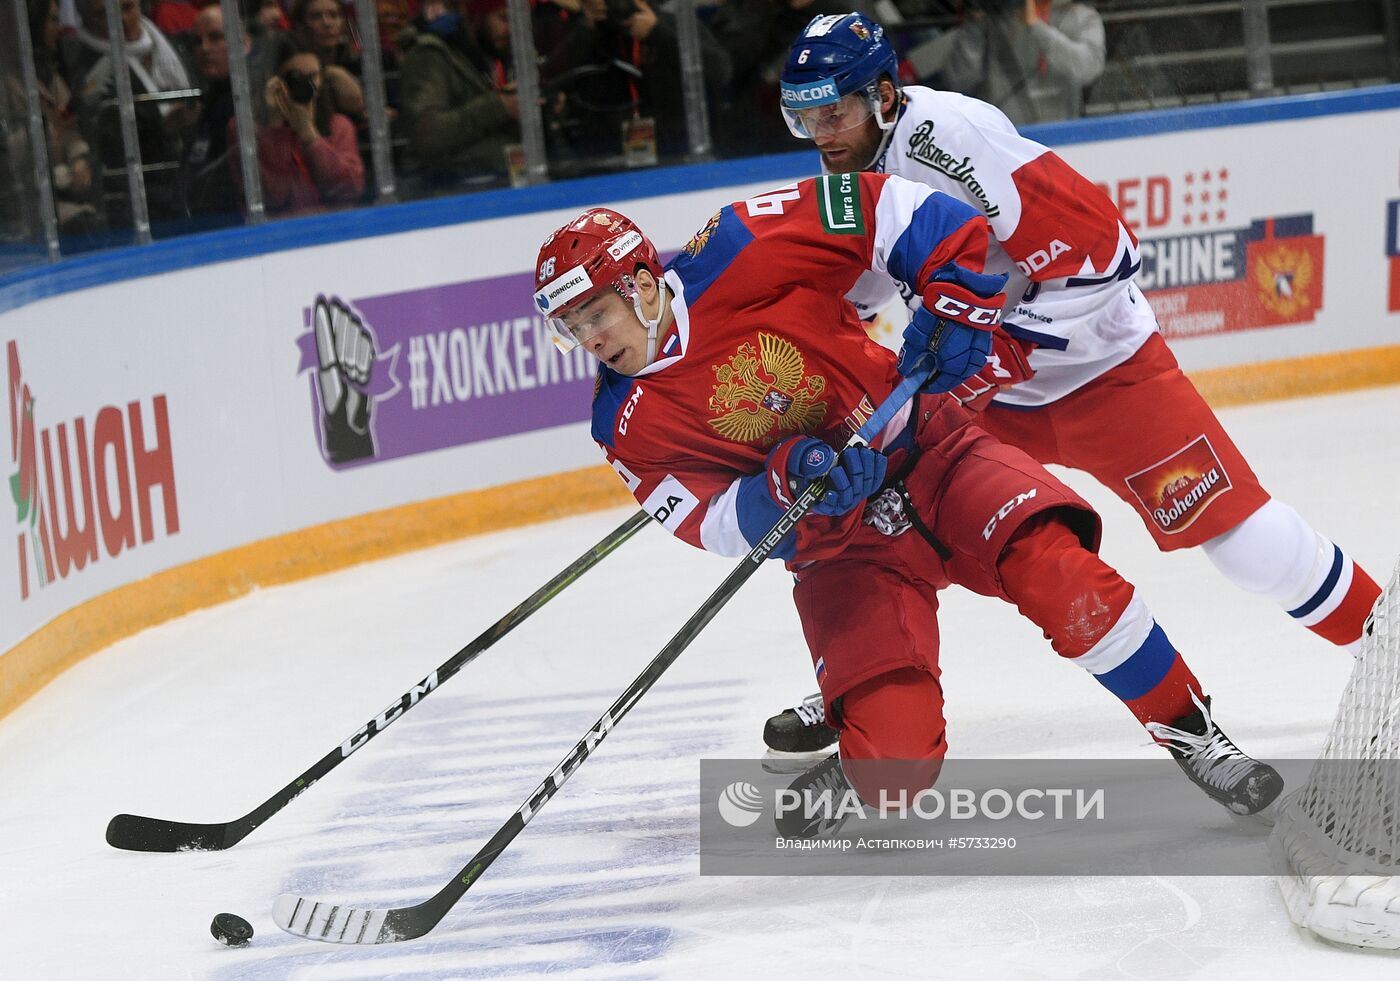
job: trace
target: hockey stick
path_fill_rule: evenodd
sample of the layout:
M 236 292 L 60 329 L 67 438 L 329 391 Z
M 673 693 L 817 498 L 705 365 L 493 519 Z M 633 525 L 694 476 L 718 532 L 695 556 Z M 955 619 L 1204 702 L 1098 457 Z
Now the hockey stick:
M 107 828 L 106 839 L 111 846 L 127 850 L 158 852 L 225 849 L 232 847 L 346 759 L 481 654 L 649 523 L 652 517 L 645 511 L 639 511 L 389 706 L 274 795 L 242 817 L 226 822 L 205 824 L 180 822 L 129 814 L 114 815 Z
M 808 485 L 771 529 L 709 597 L 576 745 L 470 861 L 437 893 L 419 905 L 388 909 L 354 908 L 286 894 L 280 895 L 274 903 L 273 920 L 286 932 L 320 941 L 350 944 L 380 944 L 419 938 L 433 929 L 562 786 L 625 715 L 653 685 L 735 593 L 751 577 L 798 522 L 826 492 L 825 479 L 819 479 Z M 846 448 L 866 444 L 884 428 L 932 372 L 918 372 L 901 383 L 848 442 Z

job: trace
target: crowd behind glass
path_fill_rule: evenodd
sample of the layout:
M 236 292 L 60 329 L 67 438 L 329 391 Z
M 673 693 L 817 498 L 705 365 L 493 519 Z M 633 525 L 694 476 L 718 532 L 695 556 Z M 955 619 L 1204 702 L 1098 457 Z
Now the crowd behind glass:
M 0 270 L 89 249 L 292 215 L 652 166 L 804 149 L 789 133 L 778 111 L 778 76 L 790 42 L 813 16 L 858 9 L 885 23 L 901 55 L 901 79 L 962 91 L 996 103 L 1019 125 L 1074 117 L 1084 112 L 1084 94 L 1105 71 L 1105 26 L 1098 8 L 1072 0 L 491 0 L 244 0 L 115 0 L 0 0 L 0 125 Z

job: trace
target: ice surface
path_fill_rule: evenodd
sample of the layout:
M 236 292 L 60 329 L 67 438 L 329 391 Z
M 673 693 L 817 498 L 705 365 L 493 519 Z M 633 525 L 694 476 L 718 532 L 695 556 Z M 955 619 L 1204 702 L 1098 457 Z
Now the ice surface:
M 429 897 L 482 845 L 732 567 L 647 529 L 232 851 L 146 855 L 111 850 L 102 839 L 107 819 L 122 811 L 195 821 L 224 821 L 243 814 L 350 734 L 627 516 L 622 510 L 460 542 L 264 592 L 154 628 L 81 663 L 0 724 L 0 977 L 32 979 L 433 979 L 515 977 L 902 977 L 1018 979 L 1395 978 L 1397 955 L 1330 947 L 1293 929 L 1271 880 L 1262 877 L 906 878 L 699 878 L 697 856 L 698 758 L 756 756 L 763 719 L 814 688 L 784 573 L 775 565 L 748 584 L 434 932 L 418 942 L 380 947 L 336 947 L 284 935 L 270 920 L 273 897 L 282 892 L 369 905 L 408 905 Z M 1230 590 L 1198 552 L 1160 556 L 1128 510 L 1104 490 L 1071 476 L 1106 517 L 1105 556 L 1133 580 L 1208 688 L 1231 736 L 1255 756 L 1307 756 L 1320 748 L 1350 663 L 1267 603 Z M 950 589 L 942 598 L 944 686 L 954 756 L 1148 757 L 1158 753 L 1123 709 L 1083 673 L 1057 661 L 1036 630 L 1003 605 Z M 1266 485 L 1382 579 L 1400 554 L 1400 388 L 1229 410 L 1222 415 Z M 227 909 L 248 918 L 257 932 L 250 948 L 223 949 L 207 933 L 212 915 Z

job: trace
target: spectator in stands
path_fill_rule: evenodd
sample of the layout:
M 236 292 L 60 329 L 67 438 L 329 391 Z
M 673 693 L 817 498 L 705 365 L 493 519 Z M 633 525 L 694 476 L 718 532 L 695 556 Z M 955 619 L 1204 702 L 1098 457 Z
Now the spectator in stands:
M 995 104 L 1017 125 L 1072 118 L 1082 115 L 1085 88 L 1103 73 L 1106 55 L 1104 26 L 1099 13 L 1090 5 L 1072 0 L 969 0 L 963 24 L 909 51 L 908 60 L 919 80 L 941 77 L 941 87 L 963 93 Z
M 505 64 L 487 53 L 468 21 L 441 0 L 426 0 L 412 25 L 400 35 L 402 113 L 410 154 L 423 176 L 432 184 L 441 185 L 453 180 L 498 178 L 507 174 L 506 146 L 519 141 L 519 107 L 514 84 L 508 80 Z
M 190 33 L 193 29 L 196 16 L 199 12 L 199 6 L 190 0 L 153 0 L 148 6 L 151 21 L 170 39 Z
M 419 5 L 409 0 L 376 0 L 376 10 L 381 50 L 386 57 L 392 58 L 397 65 L 397 42 L 402 31 L 412 23 L 414 13 Z
M 329 205 L 355 202 L 364 190 L 364 169 L 356 145 L 354 126 L 346 116 L 335 111 L 319 57 L 314 51 L 305 51 L 289 37 L 278 38 L 275 48 L 276 73 L 265 83 L 256 139 L 264 204 L 268 214 L 315 211 Z M 235 180 L 242 185 L 241 160 L 236 152 L 227 155 Z M 235 118 L 228 123 L 228 146 L 234 146 L 238 137 Z
M 67 238 L 94 234 L 101 224 L 95 202 L 94 163 L 89 145 L 82 135 L 72 108 L 69 88 L 58 68 L 58 44 L 61 31 L 57 0 L 27 0 L 28 25 L 34 58 L 39 99 L 45 124 L 54 203 L 60 236 Z
M 97 150 L 103 169 L 125 168 L 125 157 L 116 102 L 116 87 L 103 0 L 81 0 L 82 27 L 77 31 L 81 47 L 80 80 L 75 86 L 75 98 L 84 135 Z M 152 220 L 184 216 L 175 169 L 180 155 L 180 133 L 198 117 L 198 106 L 193 98 L 138 102 L 135 109 L 139 145 L 145 176 L 148 211 Z M 189 89 L 191 85 L 186 69 L 171 43 L 151 21 L 142 15 L 138 0 L 120 0 L 120 12 L 129 74 L 134 95 L 152 95 Z M 130 219 L 129 205 L 117 198 L 108 217 L 111 224 L 125 224 Z M 125 181 L 120 181 L 117 189 L 125 190 Z
M 498 79 L 503 81 L 508 74 L 513 77 L 510 20 L 505 0 L 466 0 L 465 7 L 470 26 L 482 48 L 493 61 Z
M 194 60 L 201 90 L 199 119 L 186 135 L 183 159 L 189 209 L 193 215 L 212 214 L 237 215 L 240 211 L 240 197 L 227 161 L 229 122 L 234 117 L 234 105 L 229 73 L 229 55 L 225 37 L 223 12 L 219 4 L 215 3 L 200 10 L 193 24 Z M 250 46 L 245 38 L 245 55 Z
M 792 38 L 798 35 L 812 18 L 819 15 L 841 15 L 860 7 L 849 0 L 722 0 L 710 23 L 714 35 L 732 60 L 732 83 L 717 121 L 715 140 L 727 156 L 797 149 L 797 144 L 782 120 L 779 108 L 779 80 Z
M 305 49 L 316 53 L 321 63 L 334 110 L 357 122 L 364 117 L 365 100 L 361 78 L 361 57 L 359 45 L 351 39 L 340 0 L 292 0 L 290 11 L 291 31 Z
M 263 32 L 268 34 L 283 33 L 290 31 L 290 23 L 283 9 L 278 0 L 260 0 L 252 20 Z
M 581 16 L 553 56 L 559 68 L 597 67 L 599 71 L 582 75 L 564 92 L 570 101 L 570 116 L 582 105 L 596 118 L 573 130 L 584 139 L 579 149 L 587 153 L 608 154 L 621 150 L 621 126 L 630 117 L 648 117 L 654 120 L 658 153 L 665 155 L 684 153 L 688 146 L 683 91 L 675 17 L 670 12 L 656 9 L 648 0 L 581 0 Z M 703 72 L 712 107 L 727 88 L 731 77 L 731 60 L 704 23 L 698 23 Z M 489 4 L 502 0 L 479 0 Z
M 254 104 L 259 103 L 261 87 L 274 72 L 275 66 L 270 63 L 275 56 L 278 39 L 291 34 L 290 22 L 279 0 L 253 0 L 250 14 L 245 15 L 245 35 L 249 44 L 246 60 L 249 72 Z
M 149 93 L 190 88 L 188 74 L 176 51 L 162 31 L 150 20 L 142 15 L 139 0 L 121 0 L 119 6 L 129 67 L 142 91 Z M 84 50 L 78 67 L 82 88 L 90 92 L 105 91 L 110 95 L 114 88 L 104 0 L 81 0 L 82 25 L 78 30 L 78 36 Z M 168 112 L 174 108 L 173 104 L 166 104 Z

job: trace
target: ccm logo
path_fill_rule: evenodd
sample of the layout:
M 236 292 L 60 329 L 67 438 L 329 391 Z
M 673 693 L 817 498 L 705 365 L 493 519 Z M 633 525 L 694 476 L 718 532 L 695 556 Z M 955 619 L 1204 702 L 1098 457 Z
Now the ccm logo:
M 1025 260 L 1017 261 L 1016 265 L 1025 275 L 1029 276 L 1047 267 L 1059 256 L 1071 251 L 1070 247 L 1059 240 L 1053 240 L 1048 247 L 1034 252 L 1027 256 Z
M 628 431 L 628 425 L 630 420 L 643 393 L 642 387 L 638 386 L 624 405 L 618 423 L 618 432 L 622 435 L 626 435 Z
M 946 295 L 939 295 L 933 306 L 933 311 L 943 316 L 971 324 L 990 327 L 1000 323 L 1002 312 L 1000 308 L 977 306 Z
M 988 522 L 983 531 L 984 540 L 989 540 L 995 531 L 999 522 L 1006 517 L 1020 505 L 1036 496 L 1036 487 L 1018 495 L 1001 506 Z

